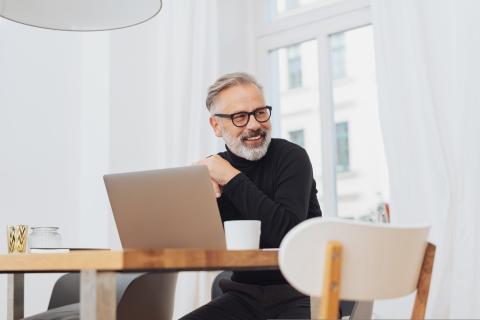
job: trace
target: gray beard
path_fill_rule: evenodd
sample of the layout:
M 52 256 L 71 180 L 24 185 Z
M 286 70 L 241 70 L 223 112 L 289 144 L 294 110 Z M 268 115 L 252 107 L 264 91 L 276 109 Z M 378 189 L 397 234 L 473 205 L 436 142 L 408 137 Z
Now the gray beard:
M 236 155 L 240 157 L 251 161 L 255 161 L 260 159 L 264 157 L 268 150 L 269 145 L 271 141 L 271 130 L 265 131 L 266 133 L 265 139 L 260 146 L 252 148 L 247 146 L 243 143 L 242 138 L 235 138 L 233 137 L 225 131 L 224 131 L 222 127 L 222 136 L 228 148 Z

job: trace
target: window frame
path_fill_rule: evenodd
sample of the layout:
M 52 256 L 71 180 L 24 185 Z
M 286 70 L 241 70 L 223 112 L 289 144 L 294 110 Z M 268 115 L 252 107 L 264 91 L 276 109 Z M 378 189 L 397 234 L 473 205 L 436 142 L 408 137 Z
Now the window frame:
M 276 106 L 280 106 L 279 78 L 277 69 L 278 55 L 270 53 L 275 50 L 309 40 L 316 39 L 318 48 L 318 72 L 319 78 L 318 85 L 321 129 L 322 179 L 321 183 L 323 188 L 322 197 L 323 211 L 326 216 L 337 216 L 338 209 L 337 188 L 336 129 L 334 104 L 332 94 L 333 85 L 330 73 L 331 69 L 329 35 L 340 32 L 365 26 L 372 23 L 370 1 L 366 0 L 346 0 L 334 4 L 289 16 L 278 18 L 268 21 L 272 0 L 256 1 L 255 34 L 256 49 L 255 66 L 256 74 L 265 87 L 266 99 Z M 275 112 L 271 118 L 273 126 L 273 134 L 279 136 L 281 131 L 280 112 Z

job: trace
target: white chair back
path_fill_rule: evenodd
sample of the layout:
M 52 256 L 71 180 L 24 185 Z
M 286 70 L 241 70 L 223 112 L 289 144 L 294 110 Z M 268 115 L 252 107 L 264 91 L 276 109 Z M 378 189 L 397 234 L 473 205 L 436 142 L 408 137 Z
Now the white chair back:
M 343 247 L 341 270 L 340 298 L 347 300 L 364 300 L 387 299 L 403 296 L 415 291 L 427 243 L 428 232 L 430 227 L 426 225 L 418 226 L 398 226 L 360 222 L 330 218 L 314 218 L 305 221 L 293 228 L 284 238 L 280 246 L 279 255 L 279 261 L 280 269 L 287 281 L 300 292 L 315 297 L 321 297 L 323 285 L 325 253 L 326 245 L 331 240 L 339 241 Z

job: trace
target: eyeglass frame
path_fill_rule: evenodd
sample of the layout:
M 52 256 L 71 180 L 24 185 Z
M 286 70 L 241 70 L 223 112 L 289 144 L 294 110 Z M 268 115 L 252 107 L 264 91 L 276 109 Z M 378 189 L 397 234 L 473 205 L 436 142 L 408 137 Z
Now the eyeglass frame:
M 213 116 L 215 116 L 223 118 L 230 118 L 232 122 L 233 125 L 240 128 L 248 125 L 250 118 L 250 116 L 253 116 L 257 122 L 262 123 L 268 122 L 271 117 L 272 107 L 267 105 L 266 106 L 257 108 L 251 112 L 249 112 L 243 111 L 230 114 L 213 114 Z M 235 124 L 234 121 L 234 117 L 239 114 L 243 114 L 248 116 L 247 121 L 244 125 L 240 126 Z M 256 118 L 255 113 L 263 109 L 267 109 L 269 114 L 268 118 L 264 121 L 260 121 Z

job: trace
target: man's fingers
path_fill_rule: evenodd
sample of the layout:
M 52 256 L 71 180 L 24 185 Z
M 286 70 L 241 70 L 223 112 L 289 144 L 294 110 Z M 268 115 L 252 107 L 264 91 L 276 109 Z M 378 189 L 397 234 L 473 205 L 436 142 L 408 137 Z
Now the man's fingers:
M 221 195 L 221 191 L 220 186 L 216 182 L 212 180 L 212 184 L 215 196 L 217 197 L 215 198 L 219 198 Z

